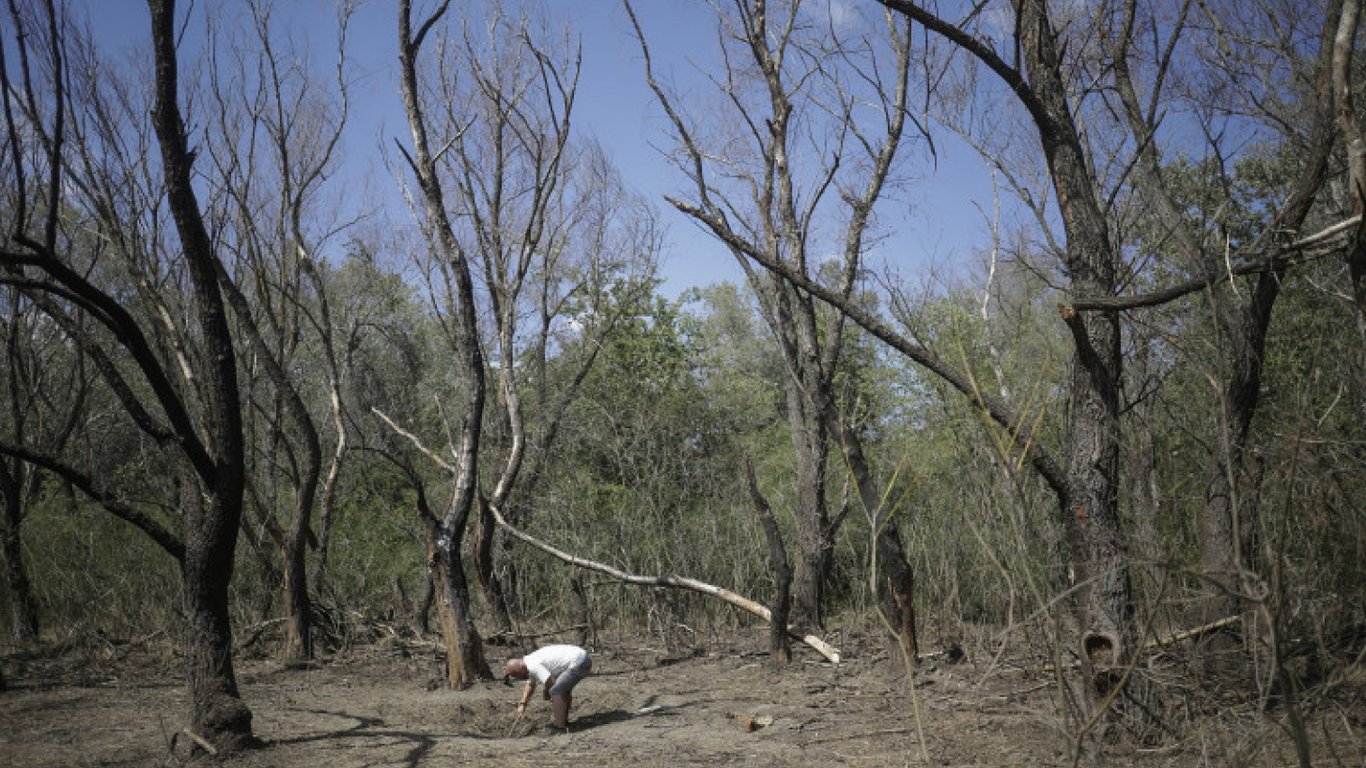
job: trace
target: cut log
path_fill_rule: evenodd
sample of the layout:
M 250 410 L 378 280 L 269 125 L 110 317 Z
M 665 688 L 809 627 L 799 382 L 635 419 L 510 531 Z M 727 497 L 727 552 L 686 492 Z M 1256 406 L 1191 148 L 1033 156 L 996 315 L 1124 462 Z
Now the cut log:
M 508 523 L 496 507 L 491 507 L 497 525 L 514 538 L 538 549 L 566 563 L 605 574 L 619 581 L 640 586 L 686 589 L 718 599 L 752 614 L 767 622 L 771 622 L 771 613 L 767 607 L 755 601 L 726 589 L 687 577 L 672 575 L 655 576 L 631 574 L 611 566 L 567 553 L 528 534 Z M 818 637 L 795 628 L 789 628 L 789 634 L 812 648 L 833 663 L 838 664 L 840 660 L 840 651 Z

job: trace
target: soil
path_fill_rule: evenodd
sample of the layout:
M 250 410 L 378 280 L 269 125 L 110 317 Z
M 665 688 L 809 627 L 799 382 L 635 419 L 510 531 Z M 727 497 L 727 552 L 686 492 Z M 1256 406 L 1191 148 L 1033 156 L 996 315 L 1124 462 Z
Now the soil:
M 829 637 L 846 655 L 837 666 L 799 645 L 792 664 L 776 672 L 763 649 L 765 632 L 756 630 L 669 650 L 645 638 L 604 640 L 593 645 L 594 673 L 578 686 L 567 734 L 550 725 L 550 707 L 538 694 L 523 721 L 513 715 L 519 689 L 493 680 L 459 692 L 442 687 L 439 651 L 429 643 L 393 640 L 334 654 L 305 669 L 287 669 L 268 659 L 239 659 L 238 677 L 263 747 L 228 757 L 211 758 L 184 735 L 186 699 L 175 661 L 135 643 L 79 652 L 10 654 L 2 666 L 8 689 L 0 693 L 0 765 L 22 768 L 220 764 L 245 768 L 484 765 L 513 766 L 791 766 L 818 765 L 895 766 L 928 764 L 939 766 L 1072 766 L 1056 682 L 1044 663 L 983 658 L 955 662 L 954 654 L 938 653 L 915 669 L 914 697 L 903 665 L 875 636 L 850 632 Z M 1101 747 L 1107 765 L 1293 765 L 1297 760 L 1280 715 L 1251 707 L 1230 707 L 1147 748 L 1120 737 Z M 1366 765 L 1366 741 L 1361 696 L 1349 712 L 1336 709 L 1313 721 L 1315 765 Z M 490 660 L 519 653 L 490 646 Z

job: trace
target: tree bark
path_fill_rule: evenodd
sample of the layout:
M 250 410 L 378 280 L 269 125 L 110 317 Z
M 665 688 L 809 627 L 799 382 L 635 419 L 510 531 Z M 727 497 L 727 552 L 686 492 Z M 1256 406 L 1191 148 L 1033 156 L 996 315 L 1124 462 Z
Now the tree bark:
M 1228 330 L 1233 334 L 1231 362 L 1233 367 L 1223 389 L 1222 418 L 1207 474 L 1204 504 L 1199 521 L 1201 568 L 1207 583 L 1198 621 L 1210 623 L 1235 614 L 1241 609 L 1241 574 L 1247 558 L 1243 546 L 1253 521 L 1246 516 L 1247 506 L 1242 494 L 1250 487 L 1245 481 L 1245 460 L 1252 420 L 1259 402 L 1266 334 L 1283 275 L 1279 272 L 1259 277 L 1248 307 L 1236 313 L 1238 322 Z
M 478 501 L 479 511 L 472 550 L 477 578 L 492 620 L 494 634 L 505 634 L 511 632 L 512 627 L 509 609 L 504 593 L 502 580 L 497 578 L 494 567 L 494 553 L 497 527 L 493 519 L 488 500 L 481 497 Z
M 3 560 L 4 587 L 10 614 L 12 638 L 18 644 L 25 645 L 36 640 L 39 632 L 38 613 L 23 556 L 22 538 L 23 504 L 22 481 L 24 466 L 18 461 L 5 456 L 0 462 L 0 501 L 3 505 L 3 517 L 0 521 L 0 556 Z
M 790 587 L 792 576 L 780 531 L 766 499 L 760 491 L 751 464 L 746 461 L 743 467 L 743 475 L 758 517 L 764 530 L 768 548 L 769 565 L 773 583 L 773 597 L 771 607 L 769 647 L 770 657 L 774 664 L 780 666 L 791 663 L 791 652 L 787 629 L 791 604 Z
M 828 453 L 825 430 L 819 419 L 811 415 L 800 385 L 789 376 L 787 383 L 788 423 L 796 461 L 795 517 L 798 543 L 792 580 L 792 620 L 801 626 L 823 627 L 825 594 L 833 545 L 826 499 Z
M 914 604 L 914 576 L 900 539 L 894 511 L 885 507 L 879 488 L 863 451 L 861 438 L 847 423 L 832 401 L 827 398 L 818 405 L 840 445 L 869 525 L 872 549 L 875 555 L 869 574 L 874 593 L 878 596 L 881 614 L 899 649 L 908 663 L 915 663 L 918 656 L 918 642 Z

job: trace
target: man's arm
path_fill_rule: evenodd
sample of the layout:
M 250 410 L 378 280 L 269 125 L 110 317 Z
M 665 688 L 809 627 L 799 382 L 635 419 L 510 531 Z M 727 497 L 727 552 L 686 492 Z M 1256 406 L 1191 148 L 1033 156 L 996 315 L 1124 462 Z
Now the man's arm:
M 551 698 L 550 690 L 555 684 L 558 676 L 550 676 L 546 681 L 543 690 L 543 699 L 548 700 Z
M 518 714 L 521 714 L 525 709 L 536 687 L 536 681 L 534 677 L 530 677 L 527 681 L 520 701 L 517 707 Z M 547 691 L 549 686 L 546 687 Z

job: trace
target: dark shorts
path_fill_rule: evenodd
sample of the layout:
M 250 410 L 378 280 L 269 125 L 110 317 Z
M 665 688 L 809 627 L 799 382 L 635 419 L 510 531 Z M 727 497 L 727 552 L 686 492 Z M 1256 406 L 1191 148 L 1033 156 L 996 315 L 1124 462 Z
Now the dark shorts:
M 549 690 L 549 694 L 553 695 L 571 692 L 575 685 L 586 676 L 591 670 L 592 665 L 591 658 L 585 657 L 582 663 L 571 667 L 558 676 L 554 684 Z

